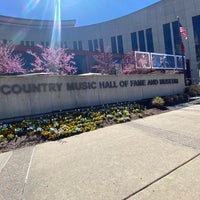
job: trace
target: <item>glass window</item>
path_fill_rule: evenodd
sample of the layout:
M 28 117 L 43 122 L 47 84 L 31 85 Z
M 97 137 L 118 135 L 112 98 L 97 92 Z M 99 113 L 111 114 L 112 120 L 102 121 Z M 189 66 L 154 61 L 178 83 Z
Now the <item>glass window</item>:
M 143 30 L 138 32 L 139 40 L 139 50 L 142 51 L 146 51 L 145 39 L 144 32 Z
M 173 54 L 172 42 L 171 33 L 170 23 L 166 23 L 168 24 L 164 24 L 163 27 L 164 40 L 165 48 L 165 53 L 168 54 Z
M 93 51 L 93 44 L 92 40 L 88 40 L 88 43 L 89 51 Z
M 64 43 L 64 47 L 67 48 L 68 46 L 66 40 Z
M 31 40 L 31 46 L 34 46 L 35 45 L 33 40 L 32 42 Z
M 196 58 L 198 65 L 199 70 L 200 68 L 200 15 L 196 16 L 195 15 L 192 19 L 193 24 L 194 38 L 195 42 Z
M 96 38 L 94 41 L 94 50 L 97 51 L 98 49 L 98 40 Z
M 181 45 L 181 38 L 179 30 L 179 25 L 178 21 L 174 21 L 172 24 L 173 31 L 173 35 L 174 43 L 175 53 L 176 55 L 180 55 L 182 54 Z
M 77 49 L 77 41 L 74 41 L 73 43 L 73 47 L 76 51 Z
M 122 54 L 124 53 L 123 46 L 123 42 L 122 35 L 118 35 L 120 36 L 117 36 L 118 50 L 119 53 Z
M 79 50 L 83 50 L 82 45 L 82 41 L 78 41 L 78 44 Z
M 117 49 L 116 38 L 114 35 L 112 38 L 111 36 L 111 45 L 112 53 L 117 53 Z
M 24 41 L 21 41 L 20 45 L 21 44 L 23 47 L 24 45 Z
M 134 31 L 132 34 L 131 32 L 131 37 L 132 49 L 133 51 L 137 51 L 138 49 L 137 35 L 136 31 L 135 33 Z
M 101 52 L 104 52 L 104 46 L 103 39 L 99 39 L 99 44 Z
M 146 29 L 146 33 L 147 45 L 147 51 L 150 52 L 154 52 L 153 37 L 152 33 L 152 29 L 150 28 L 148 29 Z
M 46 42 L 46 47 L 49 47 L 49 42 Z

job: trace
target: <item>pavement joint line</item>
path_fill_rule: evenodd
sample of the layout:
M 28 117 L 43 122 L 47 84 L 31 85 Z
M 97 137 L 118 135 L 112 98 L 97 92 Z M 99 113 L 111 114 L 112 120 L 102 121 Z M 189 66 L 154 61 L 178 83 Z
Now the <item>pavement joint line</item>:
M 33 156 L 33 155 L 35 151 L 36 146 L 35 145 L 32 151 L 31 157 L 29 163 L 28 170 L 27 168 L 27 173 L 25 179 L 25 183 L 27 183 L 28 178 L 30 170 L 31 164 L 32 164 Z
M 36 146 L 33 147 L 35 148 L 33 148 L 29 163 L 26 175 L 24 183 L 24 186 L 22 192 L 22 198 L 20 199 L 23 199 L 24 192 L 25 186 L 27 183 L 28 179 L 31 166 L 33 158 L 33 157 L 35 150 Z
M 166 177 L 174 172 L 187 164 L 195 159 L 200 156 L 200 153 L 197 154 L 188 160 L 179 165 L 163 175 L 159 177 L 143 187 L 137 190 L 131 194 L 121 200 L 127 200 L 132 197 L 146 189 L 152 185 L 156 183 L 162 179 Z
M 24 188 L 25 184 L 24 183 L 31 156 L 33 149 L 33 147 L 28 147 L 17 150 L 14 150 L 12 155 L 8 162 L 0 174 L 0 192 L 3 197 L 2 199 L 0 196 L 0 199 L 13 200 L 21 200 L 22 198 L 22 192 Z M 7 157 L 9 156 L 8 154 Z
M 2 167 L 1 166 L 0 172 L 1 174 L 1 172 L 8 162 L 13 154 L 13 151 L 12 151 L 8 158 L 6 160 Z
M 137 129 L 144 130 L 148 129 L 148 135 L 152 135 L 157 136 L 160 138 L 165 139 L 169 141 L 174 142 L 180 145 L 181 145 L 198 150 L 200 149 L 200 145 L 199 144 L 200 140 L 195 138 L 186 136 L 187 135 L 179 134 L 176 132 L 171 131 L 159 128 L 158 128 L 151 126 L 138 123 L 135 121 L 136 122 L 132 122 L 124 124 L 125 126 L 129 126 Z M 197 143 L 192 145 L 191 142 L 195 143 Z M 182 140 L 179 139 L 182 138 Z M 147 134 L 146 132 L 145 134 Z

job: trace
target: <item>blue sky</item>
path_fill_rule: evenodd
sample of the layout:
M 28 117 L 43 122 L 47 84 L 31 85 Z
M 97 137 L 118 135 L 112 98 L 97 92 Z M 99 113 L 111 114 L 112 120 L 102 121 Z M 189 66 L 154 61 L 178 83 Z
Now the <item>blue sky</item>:
M 123 1 L 117 0 L 98 0 L 100 1 L 94 0 L 0 0 L 0 15 L 10 16 L 23 18 L 52 20 L 54 17 L 55 6 L 60 7 L 60 15 L 61 19 L 69 20 L 74 18 L 76 21 L 76 26 L 82 26 L 101 22 L 109 20 L 132 13 L 133 12 L 155 3 L 160 0 L 121 0 Z

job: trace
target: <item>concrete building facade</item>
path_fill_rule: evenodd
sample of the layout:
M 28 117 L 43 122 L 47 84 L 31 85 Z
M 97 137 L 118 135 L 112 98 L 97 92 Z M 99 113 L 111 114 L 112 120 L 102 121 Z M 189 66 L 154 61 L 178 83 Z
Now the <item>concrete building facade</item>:
M 162 0 L 154 4 L 138 11 L 116 19 L 100 23 L 81 27 L 75 27 L 75 20 L 65 20 L 61 22 L 61 45 L 77 51 L 95 51 L 99 49 L 103 50 L 108 47 L 112 53 L 124 54 L 133 51 L 143 51 L 169 54 L 176 55 L 182 54 L 181 49 L 181 36 L 179 30 L 180 24 L 185 28 L 188 34 L 188 39 L 186 40 L 182 37 L 185 48 L 185 57 L 189 60 L 190 66 L 191 78 L 193 83 L 198 83 L 200 75 L 200 0 Z M 41 44 L 45 46 L 49 45 L 52 41 L 53 28 L 54 24 L 53 21 L 46 21 L 23 19 L 1 16 L 0 17 L 0 39 L 6 43 L 12 41 L 14 44 L 22 46 L 34 46 L 37 44 Z

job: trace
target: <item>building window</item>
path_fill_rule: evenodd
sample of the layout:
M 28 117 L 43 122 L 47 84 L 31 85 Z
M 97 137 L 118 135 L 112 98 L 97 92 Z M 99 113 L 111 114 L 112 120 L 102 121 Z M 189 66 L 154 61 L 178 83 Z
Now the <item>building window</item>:
M 173 32 L 173 37 L 174 43 L 175 53 L 176 55 L 180 55 L 182 54 L 181 45 L 181 38 L 179 30 L 179 25 L 178 21 L 174 21 L 172 24 Z
M 117 38 L 118 47 L 118 51 L 121 55 L 122 54 L 124 53 L 123 46 L 123 42 L 122 35 L 118 35 Z
M 111 36 L 111 45 L 112 53 L 117 53 L 117 49 L 116 38 L 114 35 L 112 38 Z
M 98 49 L 98 40 L 96 38 L 94 41 L 94 50 L 97 51 Z
M 138 33 L 135 32 L 131 33 L 131 39 L 132 49 L 133 51 L 137 51 L 138 49 L 137 35 L 137 34 Z
M 73 47 L 76 51 L 78 49 L 77 45 L 77 41 L 74 41 L 73 43 Z
M 26 41 L 26 46 L 30 46 L 29 41 Z
M 200 25 L 199 27 L 200 21 L 200 15 L 196 16 L 195 15 L 192 19 L 193 26 L 194 38 L 195 46 L 196 54 L 196 58 L 198 65 L 199 70 L 200 68 Z
M 64 48 L 67 48 L 67 42 L 65 40 L 64 44 Z
M 5 45 L 7 44 L 7 40 L 5 38 L 3 41 L 4 46 Z
M 104 52 L 104 46 L 103 39 L 99 39 L 99 44 L 101 53 L 102 52 Z
M 46 47 L 49 47 L 50 46 L 48 41 L 47 43 L 46 41 Z
M 35 46 L 34 41 L 31 41 L 31 46 Z
M 20 45 L 24 46 L 24 41 L 22 41 L 21 40 Z
M 88 40 L 88 43 L 89 51 L 93 51 L 93 44 L 92 40 Z
M 78 44 L 79 50 L 83 50 L 82 45 L 82 41 L 78 41 Z
M 145 39 L 144 32 L 143 30 L 142 30 L 138 32 L 139 40 L 139 50 L 142 51 L 146 51 Z
M 45 42 L 41 41 L 41 44 L 44 48 L 44 43 Z
M 153 37 L 152 33 L 152 29 L 150 28 L 148 29 L 146 29 L 146 33 L 147 47 L 147 51 L 150 52 L 154 52 Z
M 67 48 L 67 43 L 65 42 L 61 42 L 61 48 Z
M 170 23 L 166 23 L 168 24 L 164 24 L 163 27 L 164 42 L 165 46 L 165 53 L 168 54 L 173 54 L 172 42 L 171 33 Z

